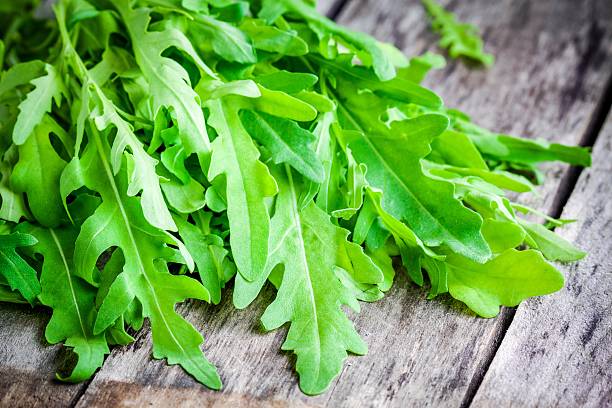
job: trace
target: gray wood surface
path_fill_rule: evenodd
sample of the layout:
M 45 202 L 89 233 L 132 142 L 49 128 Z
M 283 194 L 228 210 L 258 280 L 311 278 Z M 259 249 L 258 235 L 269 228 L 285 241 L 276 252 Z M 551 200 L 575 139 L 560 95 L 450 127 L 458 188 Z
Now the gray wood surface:
M 317 10 L 323 14 L 327 14 L 328 13 L 334 9 L 336 5 L 342 2 L 342 0 L 318 0 L 317 3 Z
M 475 407 L 503 406 L 612 406 L 612 265 L 612 126 L 612 116 L 594 146 L 594 166 L 583 172 L 563 213 L 563 218 L 579 220 L 559 232 L 563 237 L 589 250 L 589 256 L 578 264 L 562 267 L 567 279 L 566 289 L 521 306 L 474 400 Z
M 354 321 L 371 349 L 366 357 L 350 357 L 342 374 L 326 394 L 313 398 L 300 394 L 293 371 L 294 357 L 279 351 L 286 330 L 263 334 L 258 329 L 258 318 L 275 294 L 268 289 L 246 312 L 232 309 L 230 292 L 225 293 L 223 303 L 217 307 L 191 302 L 179 308 L 206 336 L 204 349 L 209 359 L 217 364 L 226 388 L 221 392 L 208 391 L 179 369 L 151 359 L 150 333 L 143 329 L 132 346 L 115 349 L 90 384 L 73 386 L 59 385 L 50 380 L 62 357 L 58 348 L 45 346 L 41 340 L 46 316 L 29 311 L 27 307 L 0 306 L 0 406 L 64 406 L 76 403 L 80 406 L 170 405 L 201 406 L 459 406 L 476 388 L 494 355 L 493 365 L 474 401 L 485 406 L 490 400 L 503 403 L 520 392 L 520 386 L 533 380 L 528 376 L 507 394 L 495 393 L 512 381 L 512 370 L 503 368 L 506 361 L 521 369 L 521 345 L 533 343 L 532 325 L 550 326 L 549 336 L 557 335 L 555 323 L 569 318 L 567 308 L 549 307 L 540 312 L 548 298 L 532 300 L 519 307 L 515 321 L 504 338 L 513 313 L 506 310 L 498 319 L 481 319 L 467 312 L 464 306 L 448 298 L 427 302 L 425 290 L 413 286 L 401 273 L 388 297 L 374 304 L 366 304 Z M 489 71 L 469 69 L 457 62 L 432 75 L 426 84 L 441 93 L 448 105 L 459 108 L 478 118 L 482 125 L 506 132 L 570 143 L 582 141 L 604 91 L 604 85 L 612 69 L 612 4 L 607 0 L 583 0 L 578 7 L 574 1 L 473 0 L 449 4 L 463 20 L 476 23 L 484 30 L 486 48 L 497 56 L 497 64 Z M 435 49 L 436 37 L 430 33 L 418 0 L 351 0 L 340 15 L 340 22 L 350 27 L 375 34 L 379 39 L 395 43 L 410 55 Z M 547 184 L 540 189 L 540 197 L 529 202 L 544 211 L 556 211 L 555 196 L 566 179 L 566 166 L 549 165 Z M 588 343 L 592 345 L 610 343 L 603 330 L 611 328 L 607 316 L 593 317 L 586 297 L 573 311 L 599 328 Z M 567 373 L 567 387 L 574 381 L 599 381 L 605 378 L 592 371 L 598 366 L 585 362 L 579 380 Z M 547 356 L 563 364 L 567 355 L 548 348 L 558 345 L 550 340 L 535 351 L 541 361 Z M 611 159 L 599 155 L 595 164 L 600 168 Z M 609 183 L 601 192 L 601 201 L 611 196 Z M 591 348 L 586 353 L 577 351 L 574 362 L 587 358 Z M 560 399 L 564 390 L 555 388 L 542 382 Z M 584 195 L 573 195 L 572 202 L 586 203 Z M 522 398 L 523 405 L 534 405 L 539 399 Z M 599 268 L 602 275 L 611 271 L 609 262 Z M 578 241 L 586 251 L 594 241 Z M 578 327 L 567 332 L 580 339 Z M 328 8 L 334 1 L 324 1 L 319 4 Z M 610 290 L 601 302 L 610 301 Z M 588 263 L 578 266 L 587 273 Z M 595 280 L 587 286 L 595 291 Z M 595 357 L 606 357 L 603 351 Z
M 33 310 L 29 306 L 0 304 L 0 406 L 22 407 L 43 406 L 70 406 L 85 388 L 87 384 L 67 385 L 61 385 L 53 380 L 58 367 L 62 366 L 66 355 L 60 346 L 49 346 L 44 339 L 44 328 L 48 320 L 47 312 L 41 308 Z

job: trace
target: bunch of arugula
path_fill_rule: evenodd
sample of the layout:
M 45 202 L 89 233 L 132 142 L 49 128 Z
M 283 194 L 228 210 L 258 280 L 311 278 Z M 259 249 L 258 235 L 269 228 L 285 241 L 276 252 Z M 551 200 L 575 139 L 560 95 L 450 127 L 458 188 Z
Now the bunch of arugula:
M 260 320 L 268 331 L 289 323 L 289 332 L 282 348 L 296 353 L 301 389 L 308 394 L 322 393 L 340 371 L 348 352 L 365 355 L 367 347 L 341 308 L 345 305 L 359 311 L 359 301 L 379 300 L 394 282 L 393 258 L 399 256 L 411 280 L 422 286 L 428 276 L 430 298 L 447 292 L 485 318 L 497 315 L 500 305 L 514 306 L 527 297 L 551 293 L 563 287 L 563 276 L 545 260 L 573 261 L 585 255 L 544 226 L 521 217 L 521 213 L 543 214 L 508 199 L 507 192 L 533 192 L 539 161 L 560 160 L 577 166 L 591 163 L 587 150 L 488 132 L 457 111 L 445 108 L 437 94 L 419 85 L 428 70 L 440 64 L 440 56 L 428 55 L 408 59 L 389 45 L 341 27 L 323 17 L 305 0 L 232 1 L 224 0 L 60 0 L 54 8 L 55 19 L 45 22 L 34 17 L 35 1 L 25 0 L 0 5 L 2 74 L 0 88 L 0 300 L 48 306 L 53 313 L 45 334 L 50 343 L 62 342 L 78 355 L 78 363 L 64 380 L 77 382 L 91 377 L 113 345 L 134 341 L 128 329 L 139 330 L 147 318 L 153 334 L 153 356 L 180 365 L 208 388 L 221 388 L 221 377 L 199 349 L 204 337 L 175 311 L 175 304 L 192 298 L 218 304 L 226 283 L 234 281 L 233 300 L 236 308 L 247 308 L 268 280 L 279 292 Z M 545 217 L 549 227 L 564 223 Z

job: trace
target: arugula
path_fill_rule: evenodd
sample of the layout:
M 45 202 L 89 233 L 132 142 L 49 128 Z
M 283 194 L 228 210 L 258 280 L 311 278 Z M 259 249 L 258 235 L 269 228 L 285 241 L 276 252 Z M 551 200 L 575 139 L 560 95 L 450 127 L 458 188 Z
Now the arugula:
M 462 112 L 445 107 L 437 93 L 420 85 L 429 70 L 442 67 L 445 59 L 433 53 L 407 58 L 390 45 L 341 27 L 317 13 L 311 1 L 57 0 L 54 18 L 41 27 L 28 1 L 0 5 L 0 22 L 19 20 L 18 27 L 0 27 L 0 301 L 41 305 L 53 311 L 45 333 L 49 343 L 62 343 L 76 354 L 77 364 L 60 380 L 76 382 L 91 378 L 113 346 L 127 345 L 148 319 L 153 339 L 153 357 L 181 366 L 198 381 L 214 390 L 222 387 L 220 375 L 201 350 L 204 336 L 175 310 L 184 301 L 222 302 L 225 286 L 234 282 L 233 303 L 239 310 L 248 306 L 269 281 L 277 293 L 260 318 L 266 331 L 289 325 L 282 349 L 294 352 L 301 391 L 311 395 L 324 392 L 339 374 L 349 353 L 366 354 L 367 346 L 342 308 L 359 311 L 360 303 L 380 300 L 394 283 L 394 258 L 399 258 L 412 282 L 429 288 L 429 299 L 446 292 L 484 318 L 497 315 L 501 306 L 515 306 L 528 297 L 548 294 L 562 288 L 564 278 L 548 261 L 576 261 L 586 255 L 550 230 L 567 223 L 512 201 L 509 192 L 529 194 L 542 179 L 537 164 L 554 160 L 584 166 L 591 164 L 588 149 L 500 134 L 481 128 Z M 451 56 L 464 56 L 490 65 L 491 61 L 471 26 L 461 24 L 432 1 L 425 4 Z
M 448 49 L 449 55 L 453 58 L 463 57 L 482 64 L 488 67 L 494 64 L 494 56 L 483 51 L 483 43 L 478 34 L 478 30 L 474 25 L 458 22 L 453 14 L 447 11 L 434 0 L 421 0 L 430 17 L 433 29 L 440 34 L 441 38 L 439 43 L 440 47 Z
M 31 246 L 35 244 L 38 240 L 33 236 L 28 234 L 18 233 L 4 235 L 0 235 L 0 273 L 11 290 L 17 290 L 32 306 L 35 302 L 36 298 L 41 292 L 41 287 L 37 277 L 37 273 L 16 251 L 17 248 Z
M 259 152 L 252 140 L 242 126 L 237 109 L 224 102 L 211 100 L 208 107 L 211 111 L 210 124 L 219 134 L 215 142 L 208 177 L 214 182 L 218 176 L 225 175 L 226 182 L 227 214 L 231 228 L 235 233 L 230 238 L 231 247 L 238 270 L 247 280 L 255 280 L 262 274 L 267 260 L 268 253 L 269 219 L 265 198 L 273 196 L 277 190 L 276 182 L 265 165 L 259 159 Z
M 47 64 L 45 67 L 46 75 L 32 80 L 31 83 L 35 88 L 30 92 L 19 106 L 20 112 L 14 127 L 13 138 L 14 143 L 18 145 L 23 144 L 32 133 L 37 125 L 41 122 L 45 114 L 51 111 L 53 101 L 59 106 L 61 102 L 61 97 L 64 92 L 64 86 L 55 69 L 52 65 Z
M 41 227 L 36 227 L 24 224 L 24 229 L 30 233 L 35 234 L 39 241 L 32 249 L 34 253 L 42 255 L 44 259 L 40 279 L 42 290 L 39 297 L 41 303 L 53 309 L 53 314 L 45 330 L 45 337 L 49 343 L 54 344 L 62 342 L 73 350 L 78 356 L 78 362 L 69 376 L 57 375 L 60 380 L 72 382 L 80 382 L 89 378 L 103 364 L 104 356 L 110 352 L 104 334 L 94 334 L 93 329 L 95 314 L 94 301 L 96 294 L 96 288 L 76 276 L 72 250 L 79 229 L 69 227 L 58 229 L 49 229 Z
M 297 354 L 297 370 L 300 375 L 300 387 L 306 394 L 317 394 L 325 391 L 334 377 L 338 375 L 347 356 L 346 351 L 358 354 L 366 354 L 367 346 L 358 335 L 349 319 L 342 312 L 340 306 L 347 305 L 357 312 L 359 308 L 356 296 L 339 278 L 339 273 L 347 273 L 352 281 L 374 284 L 383 282 L 382 272 L 359 246 L 346 240 L 349 232 L 334 225 L 327 214 L 313 203 L 300 210 L 298 206 L 299 191 L 291 171 L 287 166 L 283 171 L 274 172 L 280 186 L 272 226 L 271 242 L 275 245 L 271 249 L 266 271 L 266 277 L 279 265 L 284 265 L 282 280 L 278 282 L 278 276 L 270 277 L 278 288 L 277 298 L 266 310 L 261 320 L 266 330 L 273 330 L 288 322 L 292 322 L 283 349 L 292 350 Z M 234 296 L 234 304 L 240 308 L 246 306 L 257 293 L 265 281 L 265 277 L 257 282 L 248 282 L 238 276 Z

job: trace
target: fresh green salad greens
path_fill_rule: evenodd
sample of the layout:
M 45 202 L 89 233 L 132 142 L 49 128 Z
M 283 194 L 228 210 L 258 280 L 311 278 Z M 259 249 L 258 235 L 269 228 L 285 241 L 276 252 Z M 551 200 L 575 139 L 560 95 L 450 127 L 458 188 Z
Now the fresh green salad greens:
M 563 276 L 547 260 L 574 261 L 585 255 L 527 214 L 543 217 L 538 211 L 512 202 L 507 192 L 530 193 L 540 176 L 536 164 L 557 159 L 574 165 L 590 165 L 588 150 L 492 133 L 473 123 L 464 113 L 445 107 L 439 96 L 419 84 L 429 69 L 440 66 L 441 57 L 429 54 L 408 59 L 388 44 L 341 27 L 317 13 L 307 0 L 59 0 L 53 7 L 54 19 L 40 19 L 36 0 L 19 0 L 0 4 L 0 219 L 0 300 L 50 307 L 53 312 L 45 333 L 49 343 L 62 343 L 76 353 L 79 363 L 62 380 L 76 382 L 90 378 L 102 364 L 110 346 L 128 344 L 147 318 L 152 331 L 154 357 L 179 365 L 204 385 L 219 390 L 222 378 L 201 351 L 203 336 L 175 310 L 176 304 L 192 298 L 218 304 L 231 281 L 234 306 L 247 308 L 268 281 L 278 293 L 261 318 L 265 330 L 290 326 L 283 349 L 295 352 L 301 388 L 307 394 L 323 393 L 341 370 L 348 353 L 365 354 L 368 347 L 342 309 L 381 299 L 393 283 L 396 257 L 415 284 L 429 287 L 430 298 L 447 292 L 485 318 L 497 315 L 501 305 L 515 306 L 528 297 L 551 293 L 563 287 Z M 480 46 L 465 26 L 458 26 L 427 0 L 451 53 L 482 59 Z M 550 227 L 564 223 L 544 217 Z M 214 361 L 223 373 L 224 361 Z
M 431 20 L 432 27 L 440 36 L 440 47 L 447 49 L 451 58 L 458 58 L 462 57 L 488 67 L 494 64 L 495 57 L 483 51 L 483 42 L 478 33 L 478 28 L 473 25 L 459 22 L 454 15 L 446 10 L 434 0 L 421 0 Z

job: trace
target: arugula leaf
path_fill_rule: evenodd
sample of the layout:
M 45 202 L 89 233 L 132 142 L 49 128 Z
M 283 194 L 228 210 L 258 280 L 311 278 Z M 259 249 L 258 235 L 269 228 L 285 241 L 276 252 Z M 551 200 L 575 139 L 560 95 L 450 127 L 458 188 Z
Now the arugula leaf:
M 576 261 L 586 256 L 586 253 L 576 248 L 570 243 L 542 225 L 523 220 L 520 220 L 520 224 L 526 231 L 529 236 L 535 243 L 534 248 L 539 249 L 548 260 L 566 262 Z
M 8 91 L 13 90 L 21 86 L 26 85 L 37 79 L 40 81 L 48 65 L 41 61 L 37 60 L 15 64 L 5 71 L 3 71 L 0 80 L 0 96 L 5 97 L 5 95 Z M 44 91 L 41 88 L 39 92 Z
M 556 291 L 563 287 L 564 280 L 563 275 L 551 265 L 547 263 L 539 252 L 532 250 L 520 251 L 509 249 L 485 264 L 478 264 L 456 255 L 452 254 L 447 257 L 448 289 L 453 297 L 466 303 L 471 309 L 481 316 L 486 317 L 493 317 L 498 314 L 500 305 L 509 306 L 515 306 L 528 297 L 538 296 L 548 294 Z
M 339 374 L 348 351 L 358 354 L 366 354 L 367 346 L 356 332 L 351 322 L 342 312 L 340 305 L 347 305 L 357 312 L 360 308 L 353 291 L 346 287 L 335 273 L 337 267 L 353 275 L 358 282 L 378 283 L 384 280 L 381 271 L 363 252 L 359 246 L 346 240 L 349 232 L 333 225 L 325 212 L 312 203 L 301 210 L 297 207 L 299 192 L 290 169 L 286 168 L 286 176 L 274 173 L 280 186 L 272 227 L 271 242 L 275 244 L 270 253 L 266 277 L 278 264 L 285 267 L 276 299 L 266 310 L 261 320 L 266 330 L 273 330 L 290 321 L 291 325 L 282 349 L 294 351 L 298 357 L 296 368 L 300 376 L 300 388 L 307 394 L 317 394 L 325 391 L 333 378 Z M 238 307 L 245 307 L 258 293 L 265 280 L 249 282 L 238 276 L 234 296 L 234 304 Z
M 386 81 L 392 79 L 396 74 L 395 69 L 388 55 L 376 40 L 362 33 L 352 31 L 337 25 L 330 20 L 319 14 L 314 7 L 302 0 L 263 0 L 263 6 L 259 13 L 259 17 L 269 22 L 273 21 L 286 12 L 291 12 L 299 15 L 315 28 L 324 31 L 337 37 L 356 49 L 360 58 L 364 65 L 372 67 L 378 78 L 382 81 Z
M 208 177 L 214 182 L 219 176 L 224 175 L 226 185 L 227 213 L 232 232 L 230 239 L 232 251 L 239 273 L 250 282 L 263 274 L 268 256 L 269 216 L 265 201 L 266 197 L 270 197 L 276 194 L 277 186 L 267 167 L 258 160 L 259 152 L 241 123 L 238 110 L 228 102 L 212 100 L 206 103 L 211 112 L 209 123 L 217 131 L 218 136 L 213 143 L 213 150 Z
M 177 218 L 177 223 L 179 227 L 179 233 L 189 251 L 194 258 L 200 278 L 205 288 L 210 292 L 211 300 L 214 304 L 218 304 L 221 299 L 221 290 L 226 282 L 227 269 L 231 271 L 229 273 L 232 277 L 235 271 L 235 266 L 233 269 L 228 257 L 229 253 L 223 246 L 223 240 L 218 236 L 211 233 L 206 233 L 199 227 L 190 223 L 185 220 Z
M 14 127 L 13 136 L 13 140 L 16 145 L 22 145 L 32 133 L 37 125 L 43 118 L 45 114 L 51 112 L 52 100 L 59 106 L 61 102 L 62 94 L 66 93 L 63 83 L 54 66 L 47 64 L 45 68 L 46 75 L 36 78 L 30 82 L 35 88 L 30 92 L 19 106 L 20 112 Z
M 480 127 L 462 118 L 454 117 L 453 127 L 458 130 L 467 134 L 484 156 L 515 163 L 532 164 L 547 161 L 560 161 L 579 166 L 590 166 L 591 160 L 588 148 L 550 143 L 543 140 L 523 139 L 507 135 L 494 133 Z
M 101 194 L 102 202 L 91 217 L 84 222 L 75 245 L 75 256 L 76 274 L 89 282 L 95 282 L 94 269 L 99 256 L 110 247 L 116 246 L 123 252 L 125 263 L 121 279 L 117 278 L 113 285 L 129 286 L 131 294 L 142 304 L 144 316 L 149 318 L 153 334 L 153 357 L 166 358 L 169 364 L 179 364 L 199 381 L 213 389 L 220 388 L 221 382 L 215 368 L 204 356 L 199 347 L 203 340 L 201 334 L 174 310 L 174 305 L 189 298 L 209 300 L 210 296 L 207 290 L 193 279 L 186 276 L 177 276 L 170 274 L 167 268 L 167 260 L 172 258 L 172 252 L 167 245 L 177 242 L 148 224 L 144 218 L 138 198 L 127 196 L 126 175 L 124 170 L 114 177 L 109 159 L 110 149 L 104 136 L 91 127 L 89 135 L 92 139 L 85 149 L 82 158 L 74 158 L 64 172 L 61 182 L 63 198 L 83 185 Z M 122 291 L 111 286 L 109 290 L 111 297 L 104 300 L 100 310 L 115 310 L 115 318 L 119 318 L 125 311 L 128 305 L 123 295 L 118 299 L 112 295 Z M 107 328 L 102 324 L 96 324 L 98 331 Z
M 13 165 L 10 161 L 14 161 L 16 150 L 13 144 L 4 154 L 0 159 L 0 197 L 1 201 L 0 206 L 0 219 L 12 222 L 19 222 L 21 218 L 27 216 L 27 210 L 21 194 L 15 192 L 11 184 L 11 174 Z
M 277 72 L 258 76 L 255 80 L 264 87 L 271 90 L 277 90 L 292 94 L 294 94 L 308 89 L 315 85 L 318 80 L 316 75 L 305 73 L 294 73 L 282 70 Z
M 78 356 L 78 362 L 69 376 L 56 375 L 59 380 L 70 382 L 80 382 L 89 378 L 102 365 L 105 355 L 109 353 L 109 349 L 104 334 L 93 335 L 93 326 L 95 315 L 94 301 L 97 289 L 76 276 L 74 267 L 72 250 L 79 229 L 73 228 L 45 229 L 41 227 L 27 226 L 23 229 L 36 236 L 39 241 L 31 250 L 44 257 L 40 281 L 42 290 L 39 296 L 41 304 L 52 308 L 53 313 L 45 331 L 45 336 L 48 342 L 52 344 L 62 342 L 73 350 Z
M 215 52 L 225 60 L 245 64 L 253 63 L 257 62 L 256 52 L 250 43 L 250 39 L 244 32 L 232 25 L 223 21 L 218 20 L 210 16 L 200 14 L 196 16 L 195 21 L 200 24 L 191 26 L 192 32 L 197 32 L 197 27 L 201 27 L 205 34 L 210 37 L 212 46 Z
M 433 92 L 416 83 L 398 76 L 386 81 L 379 81 L 378 78 L 362 67 L 353 65 L 351 59 L 344 57 L 340 57 L 335 61 L 328 61 L 315 56 L 312 59 L 328 69 L 330 72 L 346 81 L 350 81 L 350 86 L 360 89 L 368 90 L 374 93 L 399 102 L 412 103 L 431 108 L 436 109 L 442 107 L 442 99 Z
M 120 117 L 113 105 L 99 90 L 93 97 L 99 97 L 98 105 L 102 110 L 93 112 L 92 118 L 99 130 L 104 130 L 114 126 L 117 130 L 111 152 L 111 164 L 115 175 L 120 171 L 122 159 L 128 147 L 132 155 L 126 155 L 130 181 L 127 193 L 131 197 L 142 191 L 142 209 L 145 217 L 153 226 L 167 230 L 176 230 L 176 226 L 166 205 L 162 194 L 159 177 L 156 173 L 156 168 L 157 161 L 148 155 L 144 149 L 142 144 L 133 132 L 129 124 Z
M 7 286 L 3 284 L 0 284 L 0 302 L 5 302 L 17 304 L 28 304 L 28 301 L 23 298 L 19 293 L 12 290 Z
M 166 28 L 162 31 L 148 31 L 151 9 L 145 8 L 131 9 L 126 1 L 120 0 L 112 0 L 121 15 L 128 30 L 132 43 L 135 58 L 144 76 L 148 83 L 155 116 L 162 107 L 171 108 L 176 120 L 187 156 L 192 153 L 205 154 L 210 153 L 210 143 L 205 124 L 204 115 L 200 107 L 200 101 L 198 96 L 191 86 L 187 71 L 177 62 L 161 54 L 170 47 L 174 47 L 188 54 L 196 63 L 200 70 L 214 78 L 215 75 L 200 58 L 185 35 L 177 29 L 170 27 Z
M 347 143 L 358 161 L 368 166 L 368 173 L 366 177 L 371 185 L 380 189 L 385 193 L 382 202 L 383 208 L 397 218 L 407 223 L 428 246 L 448 245 L 452 249 L 465 256 L 478 262 L 485 262 L 490 256 L 490 251 L 480 232 L 482 221 L 478 215 L 465 207 L 455 198 L 452 185 L 442 180 L 435 180 L 426 176 L 421 167 L 420 160 L 429 153 L 431 140 L 447 127 L 449 121 L 443 116 L 429 113 L 407 121 L 393 123 L 388 131 L 368 123 L 365 118 L 361 120 L 360 126 L 369 126 L 365 133 L 354 133 L 354 138 Z
M 525 241 L 526 233 L 524 229 L 514 221 L 491 219 L 493 218 L 485 218 L 482 229 L 483 235 L 494 253 L 500 253 L 506 250 L 518 247 Z
M 116 106 L 104 93 L 100 87 L 109 80 L 112 73 L 120 71 L 122 63 L 114 53 L 105 53 L 101 62 L 89 72 L 74 50 L 65 23 L 65 10 L 60 7 L 56 12 L 63 41 L 66 48 L 71 50 L 69 61 L 73 61 L 75 71 L 79 73 L 84 84 L 82 89 L 83 105 L 77 121 L 77 137 L 74 154 L 78 155 L 83 135 L 86 117 L 92 120 L 100 131 L 114 127 L 116 131 L 111 153 L 111 162 L 114 175 L 119 172 L 125 150 L 129 148 L 131 155 L 127 161 L 129 168 L 130 182 L 127 194 L 133 196 L 142 191 L 142 209 L 146 218 L 152 225 L 165 230 L 177 230 L 164 200 L 155 167 L 158 162 L 149 156 L 133 131 L 133 127 L 121 117 Z M 91 108 L 91 113 L 85 110 Z
M 452 58 L 465 57 L 469 59 L 480 63 L 488 67 L 494 64 L 494 56 L 483 51 L 483 43 L 478 34 L 478 29 L 473 25 L 458 22 L 453 14 L 447 11 L 434 0 L 421 0 L 431 18 L 433 29 L 441 35 L 440 46 L 448 49 L 449 53 Z
M 239 113 L 243 125 L 252 138 L 261 143 L 270 150 L 275 163 L 286 163 L 290 165 L 304 176 L 315 182 L 323 182 L 324 174 L 324 169 L 309 145 L 315 140 L 315 136 L 292 121 L 260 112 L 244 110 Z
M 17 290 L 31 305 L 35 305 L 36 297 L 40 294 L 41 290 L 36 271 L 16 252 L 16 248 L 31 246 L 37 243 L 37 239 L 31 235 L 17 232 L 7 235 L 0 235 L 0 275 L 4 277 L 12 290 Z
M 263 24 L 257 20 L 249 20 L 240 25 L 240 29 L 244 31 L 251 39 L 255 48 L 261 50 L 289 56 L 301 56 L 308 53 L 308 46 L 306 42 L 298 36 L 294 30 L 282 30 L 277 27 L 268 26 Z
M 65 216 L 65 212 L 58 189 L 60 176 L 67 163 L 58 154 L 51 145 L 50 134 L 65 134 L 64 130 L 52 119 L 48 116 L 44 116 L 34 130 L 31 136 L 18 148 L 19 154 L 19 160 L 14 167 L 11 177 L 11 183 L 15 192 L 26 192 L 30 209 L 36 220 L 41 224 L 48 227 L 56 227 Z

